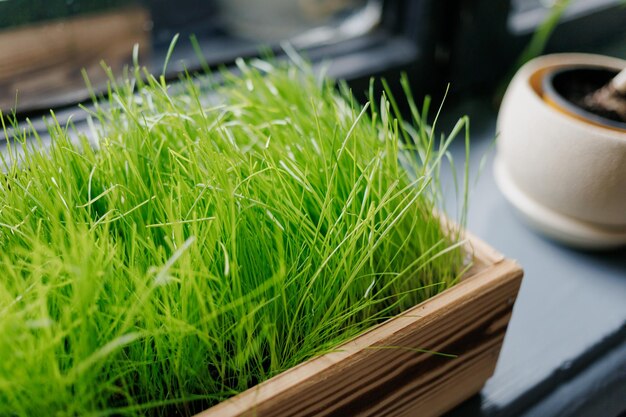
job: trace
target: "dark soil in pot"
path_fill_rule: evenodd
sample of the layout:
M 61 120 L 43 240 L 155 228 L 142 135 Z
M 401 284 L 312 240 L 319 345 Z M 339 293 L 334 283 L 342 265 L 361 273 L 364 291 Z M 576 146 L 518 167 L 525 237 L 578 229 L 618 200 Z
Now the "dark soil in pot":
M 577 66 L 557 70 L 547 75 L 543 81 L 543 89 L 545 94 L 558 105 L 564 109 L 596 123 L 626 130 L 626 120 L 621 117 L 619 113 L 592 104 L 588 97 L 606 85 L 616 76 L 619 71 L 605 67 Z M 626 96 L 623 100 L 626 107 Z

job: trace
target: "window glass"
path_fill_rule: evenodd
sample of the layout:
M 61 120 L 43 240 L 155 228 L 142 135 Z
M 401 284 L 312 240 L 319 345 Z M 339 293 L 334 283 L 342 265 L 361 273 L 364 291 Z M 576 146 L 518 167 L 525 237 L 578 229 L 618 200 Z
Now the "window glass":
M 338 42 L 363 35 L 374 29 L 381 22 L 382 0 L 84 0 L 0 0 L 0 109 L 5 112 L 16 107 L 18 111 L 34 111 L 71 103 L 88 97 L 82 73 L 84 67 L 95 90 L 106 86 L 107 76 L 100 63 L 104 60 L 116 74 L 132 62 L 134 44 L 139 45 L 140 63 L 160 73 L 169 44 L 176 33 L 181 34 L 169 70 L 174 71 L 198 66 L 196 53 L 189 38 L 193 33 L 206 60 L 212 65 L 230 61 L 237 56 L 257 53 L 261 45 L 274 45 L 285 39 L 302 48 Z
M 521 34 L 532 33 L 545 18 L 555 4 L 562 0 L 511 0 L 511 11 L 508 22 L 510 30 L 515 34 Z M 621 3 L 623 4 L 623 0 L 570 0 L 568 7 L 564 14 L 564 19 L 577 17 L 610 8 Z

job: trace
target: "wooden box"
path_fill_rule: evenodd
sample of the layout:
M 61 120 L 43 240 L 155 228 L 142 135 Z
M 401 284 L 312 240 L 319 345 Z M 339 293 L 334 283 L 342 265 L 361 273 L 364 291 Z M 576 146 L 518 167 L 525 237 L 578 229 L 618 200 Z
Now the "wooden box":
M 476 238 L 468 236 L 468 246 L 474 258 L 473 266 L 460 283 L 434 297 L 371 329 L 330 353 L 310 360 L 199 414 L 198 417 L 272 416 L 439 416 L 478 392 L 493 373 L 524 272 L 517 263 L 504 257 Z

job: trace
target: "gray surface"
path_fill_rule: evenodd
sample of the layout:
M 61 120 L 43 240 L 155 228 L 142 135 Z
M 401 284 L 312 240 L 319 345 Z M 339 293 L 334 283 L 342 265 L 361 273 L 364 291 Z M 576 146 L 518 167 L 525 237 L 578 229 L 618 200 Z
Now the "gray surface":
M 472 189 L 468 229 L 508 257 L 518 260 L 524 269 L 525 275 L 494 376 L 488 381 L 481 394 L 452 412 L 449 416 L 512 416 L 517 415 L 540 416 L 613 416 L 626 409 L 626 249 L 609 252 L 582 252 L 563 247 L 542 237 L 524 224 L 498 190 L 493 179 L 492 166 L 495 149 L 491 149 L 487 156 L 485 168 Z M 495 135 L 495 112 L 489 102 L 477 100 L 465 103 L 462 107 L 451 109 L 448 113 L 469 114 L 472 121 L 472 135 L 471 168 L 475 175 L 482 157 L 489 149 Z M 461 143 L 457 143 L 453 151 L 456 161 L 463 160 Z M 607 386 L 598 389 L 599 381 L 607 381 Z M 599 415 L 597 406 L 604 411 Z M 575 403 L 576 407 L 563 406 Z
M 623 409 L 623 403 L 626 396 L 624 385 L 626 378 L 626 363 L 624 359 L 626 355 L 626 343 L 606 354 L 598 356 L 598 360 L 585 369 L 581 373 L 571 380 L 561 384 L 546 398 L 525 412 L 525 416 L 543 416 L 547 415 L 558 416 L 617 416 Z

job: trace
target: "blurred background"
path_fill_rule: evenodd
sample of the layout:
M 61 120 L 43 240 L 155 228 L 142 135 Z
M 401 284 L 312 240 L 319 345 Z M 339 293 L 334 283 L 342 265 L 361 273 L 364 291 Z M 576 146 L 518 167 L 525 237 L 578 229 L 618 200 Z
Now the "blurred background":
M 332 61 L 329 75 L 350 80 L 357 90 L 366 87 L 370 75 L 385 75 L 391 79 L 402 70 L 408 72 L 418 93 L 441 94 L 448 82 L 452 85 L 452 95 L 488 91 L 506 80 L 533 35 L 552 14 L 560 16 L 545 34 L 550 34 L 547 51 L 596 51 L 604 45 L 626 44 L 626 16 L 623 0 L 572 0 L 568 2 L 547 0 L 247 0 L 0 0 L 0 108 L 6 113 L 15 109 L 21 114 L 30 114 L 83 101 L 89 97 L 81 71 L 85 69 L 96 91 L 105 87 L 107 76 L 101 66 L 103 59 L 117 75 L 132 62 L 133 46 L 137 43 L 140 63 L 160 74 L 170 42 L 175 34 L 181 34 L 166 76 L 171 78 L 184 69 L 192 71 L 232 64 L 236 56 L 251 57 L 263 51 L 281 54 L 280 42 L 288 41 L 314 62 Z M 562 14 L 557 8 L 569 2 Z M 615 54 L 626 55 L 625 48 Z

